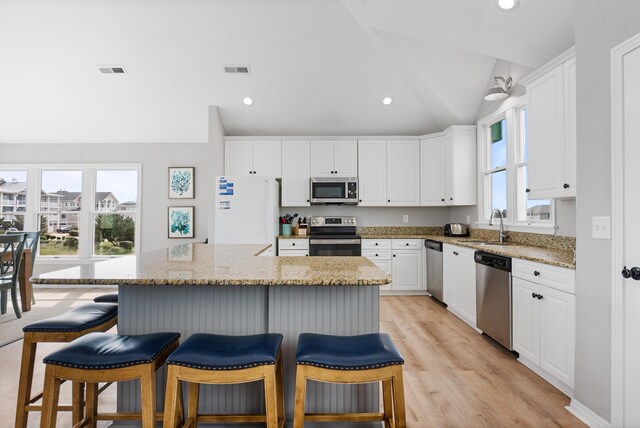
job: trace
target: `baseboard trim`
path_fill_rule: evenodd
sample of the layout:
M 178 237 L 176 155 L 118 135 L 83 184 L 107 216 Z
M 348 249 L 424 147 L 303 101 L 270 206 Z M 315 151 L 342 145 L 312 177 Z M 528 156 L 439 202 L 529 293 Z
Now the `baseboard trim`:
M 610 428 L 611 424 L 598 415 L 590 409 L 578 401 L 574 398 L 572 398 L 569 406 L 564 407 L 571 413 L 591 428 Z
M 536 364 L 524 357 L 520 353 L 518 360 L 521 363 L 553 386 L 566 395 L 570 398 L 573 398 L 574 393 L 573 389 L 540 367 Z

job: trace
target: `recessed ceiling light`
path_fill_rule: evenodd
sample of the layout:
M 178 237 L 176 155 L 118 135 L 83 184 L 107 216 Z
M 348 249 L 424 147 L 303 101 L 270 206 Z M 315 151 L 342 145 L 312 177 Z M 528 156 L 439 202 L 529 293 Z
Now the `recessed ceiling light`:
M 382 101 L 384 105 L 390 105 L 392 102 L 393 101 L 392 98 L 389 97 L 385 97 Z
M 519 0 L 498 0 L 498 6 L 502 9 L 506 11 L 509 11 L 514 10 L 518 7 L 519 3 Z
M 243 103 L 248 106 L 252 105 L 254 101 L 253 100 L 251 97 L 246 97 L 243 99 Z

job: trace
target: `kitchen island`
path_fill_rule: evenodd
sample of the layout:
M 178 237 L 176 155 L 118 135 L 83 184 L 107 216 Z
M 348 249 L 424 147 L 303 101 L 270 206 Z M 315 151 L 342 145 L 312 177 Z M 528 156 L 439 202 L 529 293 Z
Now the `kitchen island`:
M 390 283 L 391 279 L 364 257 L 258 257 L 269 245 L 222 245 L 188 244 L 166 249 L 148 252 L 134 257 L 125 257 L 44 274 L 31 279 L 34 284 L 117 285 L 119 290 L 118 333 L 123 334 L 141 334 L 162 331 L 180 331 L 183 340 L 195 332 L 237 335 L 277 332 L 284 334 L 283 349 L 284 379 L 287 420 L 292 421 L 295 381 L 295 352 L 298 335 L 303 332 L 349 335 L 379 332 L 379 286 Z M 314 384 L 307 389 L 307 412 L 378 412 L 378 387 L 374 384 L 356 386 Z M 200 408 L 202 412 L 263 412 L 262 388 L 260 382 L 246 385 L 201 387 Z M 138 382 L 125 382 L 118 385 L 118 411 L 134 411 L 140 408 Z M 160 409 L 164 402 L 164 370 L 160 370 L 158 380 L 158 404 Z M 124 426 L 126 422 L 117 422 L 116 426 Z

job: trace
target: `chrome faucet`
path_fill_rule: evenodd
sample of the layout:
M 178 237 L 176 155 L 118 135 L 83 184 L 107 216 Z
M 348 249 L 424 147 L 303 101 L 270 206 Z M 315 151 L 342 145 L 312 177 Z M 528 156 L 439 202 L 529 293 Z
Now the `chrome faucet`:
M 494 213 L 496 212 L 498 213 L 500 218 L 499 239 L 499 243 L 504 243 L 506 240 L 506 233 L 504 232 L 503 217 L 502 211 L 498 209 L 493 209 L 490 216 L 489 225 L 493 227 L 493 223 Z

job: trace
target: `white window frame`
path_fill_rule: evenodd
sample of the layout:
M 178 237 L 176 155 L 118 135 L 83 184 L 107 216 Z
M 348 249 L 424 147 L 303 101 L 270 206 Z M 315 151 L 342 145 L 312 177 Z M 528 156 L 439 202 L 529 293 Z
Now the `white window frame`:
M 478 177 L 478 221 L 476 225 L 481 228 L 494 229 L 499 229 L 499 219 L 493 222 L 493 226 L 489 225 L 489 217 L 491 213 L 491 190 L 487 183 L 488 163 L 490 156 L 490 145 L 488 128 L 493 124 L 506 118 L 507 168 L 507 211 L 508 215 L 504 222 L 504 230 L 548 234 L 555 234 L 556 228 L 556 219 L 555 200 L 551 200 L 550 214 L 551 218 L 549 221 L 540 222 L 518 221 L 517 202 L 517 166 L 524 163 L 517 161 L 520 159 L 519 152 L 521 145 L 517 144 L 521 137 L 520 120 L 520 111 L 526 108 L 526 96 L 522 96 L 505 104 L 495 111 L 477 122 L 477 145 L 478 161 L 477 165 Z
M 133 255 L 139 255 L 141 246 L 140 237 L 141 237 L 142 199 L 141 187 L 142 179 L 142 165 L 138 163 L 122 164 L 56 164 L 0 164 L 0 170 L 9 171 L 15 170 L 22 171 L 27 171 L 27 193 L 26 208 L 24 220 L 24 230 L 34 230 L 39 227 L 38 216 L 40 212 L 40 201 L 42 185 L 42 171 L 66 171 L 70 170 L 82 171 L 82 200 L 79 224 L 79 231 L 80 237 L 86 236 L 90 238 L 79 240 L 78 254 L 74 256 L 39 256 L 38 263 L 47 264 L 59 264 L 68 261 L 75 265 L 95 262 L 101 260 L 127 256 L 105 256 L 93 255 L 94 241 L 93 221 L 95 212 L 95 199 L 97 175 L 97 171 L 116 170 L 137 170 L 137 205 L 135 213 L 135 243 Z

